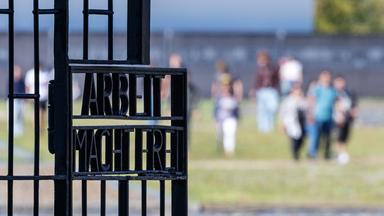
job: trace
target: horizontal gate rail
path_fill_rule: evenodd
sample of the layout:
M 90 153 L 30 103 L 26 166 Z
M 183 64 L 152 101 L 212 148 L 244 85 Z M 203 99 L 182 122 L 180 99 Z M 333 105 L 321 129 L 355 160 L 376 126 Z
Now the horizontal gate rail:
M 174 126 L 170 126 L 152 125 L 99 125 L 95 126 L 73 126 L 72 128 L 75 130 L 81 130 L 104 129 L 155 129 L 172 130 L 183 131 L 184 129 L 185 128 Z
M 91 15 L 112 15 L 115 13 L 111 10 L 95 9 L 90 9 L 89 11 L 88 9 L 88 14 Z
M 0 14 L 6 14 L 7 15 L 15 13 L 14 12 L 14 10 L 8 9 L 0 9 Z
M 178 177 L 172 176 L 174 177 L 162 176 L 155 176 L 151 177 L 139 176 L 77 176 L 72 178 L 74 179 L 72 180 L 80 180 L 99 181 L 146 181 L 179 181 L 183 180 L 184 182 L 187 178 L 184 176 Z
M 88 65 L 97 64 L 104 64 L 109 65 L 107 64 L 114 65 L 122 65 L 133 64 L 137 64 L 137 61 L 135 60 L 96 60 L 88 59 L 90 60 L 84 59 L 70 59 L 69 62 L 71 64 L 85 64 L 83 65 L 90 64 Z
M 53 15 L 59 13 L 59 11 L 54 9 L 36 9 L 38 10 L 33 10 L 33 14 L 44 15 Z
M 16 99 L 37 99 L 41 96 L 38 94 L 13 94 L 13 98 Z
M 35 180 L 39 181 L 56 180 L 62 180 L 66 178 L 66 176 L 64 175 L 41 175 L 37 176 L 19 175 L 14 175 L 12 176 L 0 176 L 0 181 L 7 181 L 11 180 L 18 181 L 30 181 Z
M 186 68 L 170 68 L 154 67 L 138 65 L 119 65 L 97 64 L 69 64 L 69 70 L 73 73 L 131 73 L 141 75 L 149 74 L 147 75 L 186 75 Z
M 136 116 L 111 116 L 93 115 L 86 116 L 78 115 L 73 115 L 73 119 L 101 119 L 120 120 L 154 120 L 159 121 L 166 120 L 164 121 L 171 120 L 182 120 L 185 118 L 182 116 L 168 116 L 154 117 Z
M 170 170 L 163 170 L 165 171 L 159 170 L 133 170 L 121 171 L 117 171 L 93 172 L 76 172 L 72 175 L 77 176 L 90 176 L 88 175 L 95 176 L 100 176 L 117 175 L 115 176 L 122 175 L 141 175 L 154 176 L 159 175 L 164 177 L 165 176 L 174 176 L 183 177 L 185 173 L 181 172 L 177 172 L 172 169 L 168 169 Z

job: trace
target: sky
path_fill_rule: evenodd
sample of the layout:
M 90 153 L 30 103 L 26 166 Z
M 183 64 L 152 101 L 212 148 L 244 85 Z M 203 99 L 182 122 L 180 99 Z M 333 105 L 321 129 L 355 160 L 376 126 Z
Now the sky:
M 273 32 L 277 31 L 310 32 L 313 30 L 314 5 L 314 0 L 152 0 L 152 25 L 154 30 L 159 30 L 165 28 L 174 29 L 184 31 L 235 31 L 258 32 Z
M 313 29 L 314 9 L 314 0 L 207 0 L 152 0 L 151 25 L 152 31 L 159 32 L 166 30 L 189 32 L 257 32 L 268 33 L 277 31 L 310 33 Z M 16 31 L 32 31 L 32 0 L 15 0 L 15 9 Z M 78 0 L 70 0 L 70 30 L 79 32 L 82 28 L 82 1 Z M 126 0 L 114 0 L 115 18 L 115 27 L 117 31 L 124 31 L 126 28 Z M 107 24 L 106 17 L 95 16 L 90 19 L 91 30 L 98 31 L 105 31 Z M 49 16 L 41 16 L 40 25 L 40 29 L 49 31 L 52 30 L 53 18 Z M 106 8 L 107 0 L 91 0 L 89 5 L 93 8 Z M 40 1 L 40 8 L 49 8 L 53 7 L 53 0 L 49 1 Z M 0 17 L 0 29 L 3 30 L 7 27 L 7 20 L 4 15 Z M 0 8 L 6 7 L 5 1 L 0 1 Z

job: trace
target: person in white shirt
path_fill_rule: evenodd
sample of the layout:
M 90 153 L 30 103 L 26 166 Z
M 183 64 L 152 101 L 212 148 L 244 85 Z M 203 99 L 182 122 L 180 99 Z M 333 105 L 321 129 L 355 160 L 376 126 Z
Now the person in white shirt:
M 220 89 L 221 94 L 217 97 L 216 106 L 217 106 L 215 115 L 216 115 L 217 132 L 218 140 L 222 141 L 223 150 L 226 156 L 231 156 L 235 153 L 237 124 L 239 115 L 239 102 L 234 93 L 233 84 L 229 78 L 222 82 L 220 86 L 221 90 Z
M 287 136 L 290 138 L 291 142 L 292 155 L 295 160 L 299 160 L 300 156 L 300 151 L 302 147 L 304 141 L 305 135 L 305 116 L 306 104 L 304 95 L 299 84 L 294 84 L 291 89 L 291 93 L 283 99 L 280 109 L 280 115 L 281 123 Z
M 48 87 L 49 81 L 54 78 L 50 70 L 44 70 L 42 66 L 40 64 L 39 77 L 39 96 L 40 94 L 39 100 L 40 122 L 40 131 L 42 131 L 45 129 L 46 119 L 46 115 L 48 99 Z M 35 94 L 35 72 L 34 68 L 33 68 L 26 72 L 25 84 L 26 88 L 26 93 L 31 94 Z
M 280 82 L 280 87 L 281 93 L 283 97 L 287 96 L 289 94 L 293 84 L 299 84 L 301 85 L 303 81 L 303 67 L 301 63 L 297 60 L 292 58 L 286 58 L 281 65 L 279 70 Z

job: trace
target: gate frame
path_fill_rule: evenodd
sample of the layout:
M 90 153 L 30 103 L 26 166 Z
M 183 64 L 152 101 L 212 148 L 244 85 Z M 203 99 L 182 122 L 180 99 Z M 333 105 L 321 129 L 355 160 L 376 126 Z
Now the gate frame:
M 70 60 L 68 56 L 68 39 L 69 13 L 68 0 L 54 0 L 54 6 L 56 11 L 54 21 L 54 59 L 55 77 L 54 84 L 52 88 L 53 95 L 50 96 L 54 110 L 50 120 L 53 126 L 49 128 L 50 133 L 50 149 L 53 149 L 55 153 L 55 176 L 65 176 L 65 178 L 58 178 L 54 180 L 54 197 L 55 201 L 54 208 L 55 216 L 69 216 L 73 214 L 72 203 L 72 183 L 73 179 L 72 166 L 72 99 L 70 86 L 72 81 L 72 76 L 69 70 L 69 63 L 116 64 L 127 64 L 148 65 L 150 62 L 149 52 L 150 44 L 150 0 L 128 0 L 127 47 L 127 60 L 122 62 L 113 61 L 113 46 L 109 46 L 108 53 L 108 60 L 96 61 L 98 60 L 88 60 L 88 53 L 83 53 L 83 60 Z M 172 195 L 171 199 L 171 211 L 173 216 L 188 215 L 187 155 L 188 155 L 186 147 L 183 154 L 182 162 L 185 167 L 185 173 L 186 179 L 182 180 L 172 181 L 171 191 Z M 183 91 L 173 91 L 172 94 L 180 96 L 184 98 L 185 104 L 183 108 L 179 108 L 172 111 L 172 114 L 184 116 L 184 123 L 172 122 L 172 126 L 181 126 L 185 130 L 183 138 L 184 145 L 187 146 L 187 107 L 186 103 L 187 97 L 186 89 Z M 113 17 L 110 13 L 109 18 L 108 32 L 109 44 L 113 39 Z M 88 49 L 88 28 L 84 33 L 84 50 Z M 84 17 L 84 24 L 87 25 L 88 20 L 89 10 L 86 10 Z M 109 0 L 108 10 L 112 9 L 113 0 Z M 187 79 L 185 78 L 182 85 L 187 89 Z M 88 0 L 84 0 L 84 6 L 88 6 Z M 119 188 L 124 188 L 124 185 L 119 184 Z M 126 211 L 125 215 L 129 215 Z
M 54 212 L 55 216 L 68 216 L 72 215 L 72 176 L 70 167 L 72 163 L 70 159 L 70 150 L 71 138 L 70 129 L 71 121 L 70 117 L 71 113 L 70 89 L 69 88 L 71 79 L 68 75 L 68 63 L 69 59 L 68 54 L 68 45 L 69 9 L 68 0 L 54 0 L 54 6 L 57 11 L 54 18 L 54 66 L 55 74 L 53 90 L 49 96 L 52 100 L 50 103 L 54 111 L 52 116 L 54 117 L 48 120 L 53 123 L 53 128 L 49 126 L 50 138 L 49 138 L 51 149 L 54 149 L 55 155 L 55 175 L 64 175 L 66 179 L 54 181 Z

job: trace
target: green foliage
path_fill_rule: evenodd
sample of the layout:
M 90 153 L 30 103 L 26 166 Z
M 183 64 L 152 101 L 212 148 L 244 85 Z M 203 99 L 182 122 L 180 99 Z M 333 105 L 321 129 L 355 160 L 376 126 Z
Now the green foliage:
M 384 0 L 317 0 L 316 11 L 316 19 L 315 23 L 317 32 L 325 34 L 356 34 L 358 35 L 384 33 Z

